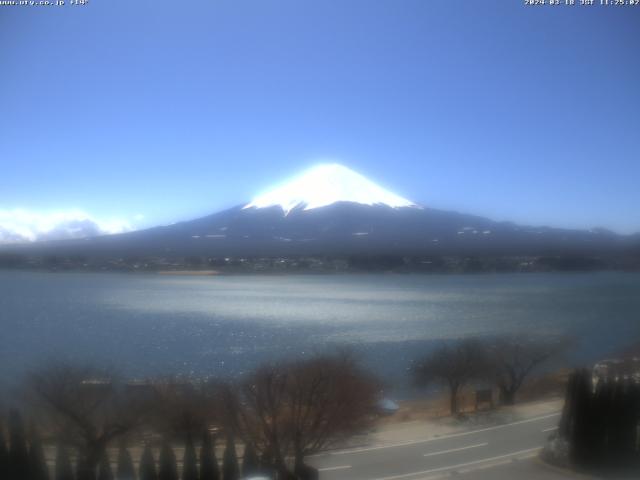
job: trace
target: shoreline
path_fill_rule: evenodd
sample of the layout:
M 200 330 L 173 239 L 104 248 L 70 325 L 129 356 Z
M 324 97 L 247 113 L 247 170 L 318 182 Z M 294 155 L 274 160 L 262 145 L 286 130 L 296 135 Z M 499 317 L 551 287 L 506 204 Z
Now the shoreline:
M 0 267 L 0 272 L 13 273 L 41 273 L 62 274 L 66 273 L 81 274 L 114 274 L 137 275 L 188 276 L 262 276 L 266 277 L 275 276 L 339 276 L 386 275 L 407 276 L 414 275 L 427 277 L 434 276 L 458 276 L 462 277 L 485 276 L 518 275 L 523 277 L 532 275 L 549 274 L 587 275 L 592 274 L 639 274 L 640 270 L 632 269 L 619 269 L 613 268 L 593 270 L 548 270 L 544 271 L 524 270 L 479 271 L 475 272 L 461 271 L 430 271 L 408 270 L 276 270 L 244 270 L 240 269 L 226 270 L 196 270 L 192 269 L 184 270 L 119 269 L 60 268 L 12 268 Z
M 174 276 L 215 276 L 223 274 L 219 271 L 213 270 L 161 270 L 154 272 L 147 272 L 152 274 Z M 139 273 L 137 272 L 121 272 L 124 273 Z

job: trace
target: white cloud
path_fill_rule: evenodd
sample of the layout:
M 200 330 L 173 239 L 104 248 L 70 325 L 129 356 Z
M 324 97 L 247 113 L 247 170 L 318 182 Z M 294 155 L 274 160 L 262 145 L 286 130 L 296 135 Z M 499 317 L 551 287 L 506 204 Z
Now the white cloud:
M 72 210 L 49 212 L 36 212 L 22 209 L 4 210 L 0 209 L 0 244 L 38 241 L 43 240 L 55 240 L 81 238 L 92 236 L 125 232 L 133 229 L 131 224 L 126 220 L 119 219 L 101 220 L 94 218 L 80 210 Z

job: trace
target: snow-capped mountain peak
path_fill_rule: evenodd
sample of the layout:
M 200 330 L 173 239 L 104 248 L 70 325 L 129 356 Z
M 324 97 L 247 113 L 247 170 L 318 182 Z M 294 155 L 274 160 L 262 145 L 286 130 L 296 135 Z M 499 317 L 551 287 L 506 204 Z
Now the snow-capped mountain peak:
M 413 202 L 384 189 L 365 177 L 340 164 L 321 164 L 311 168 L 288 182 L 257 197 L 243 208 L 260 208 L 280 206 L 286 214 L 298 207 L 302 207 L 306 210 L 327 206 L 337 202 L 351 202 L 368 205 L 384 205 L 395 208 L 406 207 L 419 207 Z

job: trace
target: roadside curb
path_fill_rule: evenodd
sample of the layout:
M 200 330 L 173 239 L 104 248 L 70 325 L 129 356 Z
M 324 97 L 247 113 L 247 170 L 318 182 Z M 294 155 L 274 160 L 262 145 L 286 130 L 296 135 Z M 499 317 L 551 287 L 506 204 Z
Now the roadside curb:
M 541 454 L 535 457 L 535 462 L 543 466 L 543 467 L 561 474 L 569 476 L 573 478 L 587 480 L 601 480 L 601 477 L 598 477 L 591 475 L 585 473 L 579 472 L 558 466 L 552 464 L 542 458 Z

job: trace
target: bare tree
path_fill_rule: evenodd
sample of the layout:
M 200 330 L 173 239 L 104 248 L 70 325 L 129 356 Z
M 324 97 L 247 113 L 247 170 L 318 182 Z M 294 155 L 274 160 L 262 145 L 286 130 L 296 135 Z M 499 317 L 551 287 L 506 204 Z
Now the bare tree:
M 288 434 L 291 435 L 296 463 L 301 464 L 305 455 L 325 449 L 369 427 L 373 418 L 372 414 L 375 410 L 379 385 L 372 377 L 358 368 L 352 357 L 340 355 L 319 357 L 300 364 L 294 365 L 290 373 L 287 389 L 287 402 L 290 408 Z
M 154 428 L 166 435 L 184 438 L 188 436 L 192 438 L 201 434 L 216 417 L 218 394 L 214 385 L 205 381 L 184 380 L 176 377 L 169 377 L 148 382 L 155 394 L 155 407 L 150 419 Z
M 466 339 L 452 343 L 447 343 L 437 348 L 423 359 L 415 364 L 413 370 L 414 379 L 418 385 L 426 386 L 432 383 L 444 384 L 449 390 L 450 402 L 450 411 L 452 415 L 459 414 L 458 396 L 461 389 L 474 380 L 483 378 L 486 374 L 488 365 L 485 346 L 479 340 L 471 339 Z
M 247 443 L 251 443 L 264 451 L 270 451 L 273 464 L 280 472 L 287 472 L 285 461 L 290 439 L 285 436 L 284 432 L 286 417 L 286 399 L 285 394 L 287 379 L 287 374 L 282 366 L 265 366 L 256 371 L 243 385 L 240 393 L 241 397 L 237 402 L 232 402 L 231 398 L 227 398 L 227 402 L 230 408 L 241 404 L 237 411 L 238 419 L 240 426 L 239 431 Z M 232 391 L 227 391 L 227 397 L 231 396 Z
M 32 374 L 28 382 L 29 391 L 33 396 L 36 414 L 40 414 L 59 440 L 76 448 L 86 464 L 86 469 L 93 474 L 108 444 L 130 432 L 141 424 L 148 410 L 149 399 L 121 383 L 108 371 L 92 368 L 82 368 L 66 365 L 53 365 Z
M 499 389 L 501 402 L 507 405 L 514 405 L 516 395 L 524 382 L 536 368 L 553 357 L 560 354 L 568 348 L 569 343 L 565 338 L 519 337 L 506 336 L 498 338 L 489 343 L 488 348 L 490 367 L 490 375 Z
M 244 431 L 253 445 L 262 446 L 262 451 L 267 452 L 283 479 L 291 475 L 285 461 L 286 457 L 294 457 L 296 468 L 302 469 L 304 456 L 321 450 L 352 435 L 369 426 L 376 403 L 377 383 L 358 368 L 352 358 L 344 355 L 325 355 L 306 361 L 283 364 L 261 368 L 246 381 L 242 393 L 243 407 L 239 413 Z

